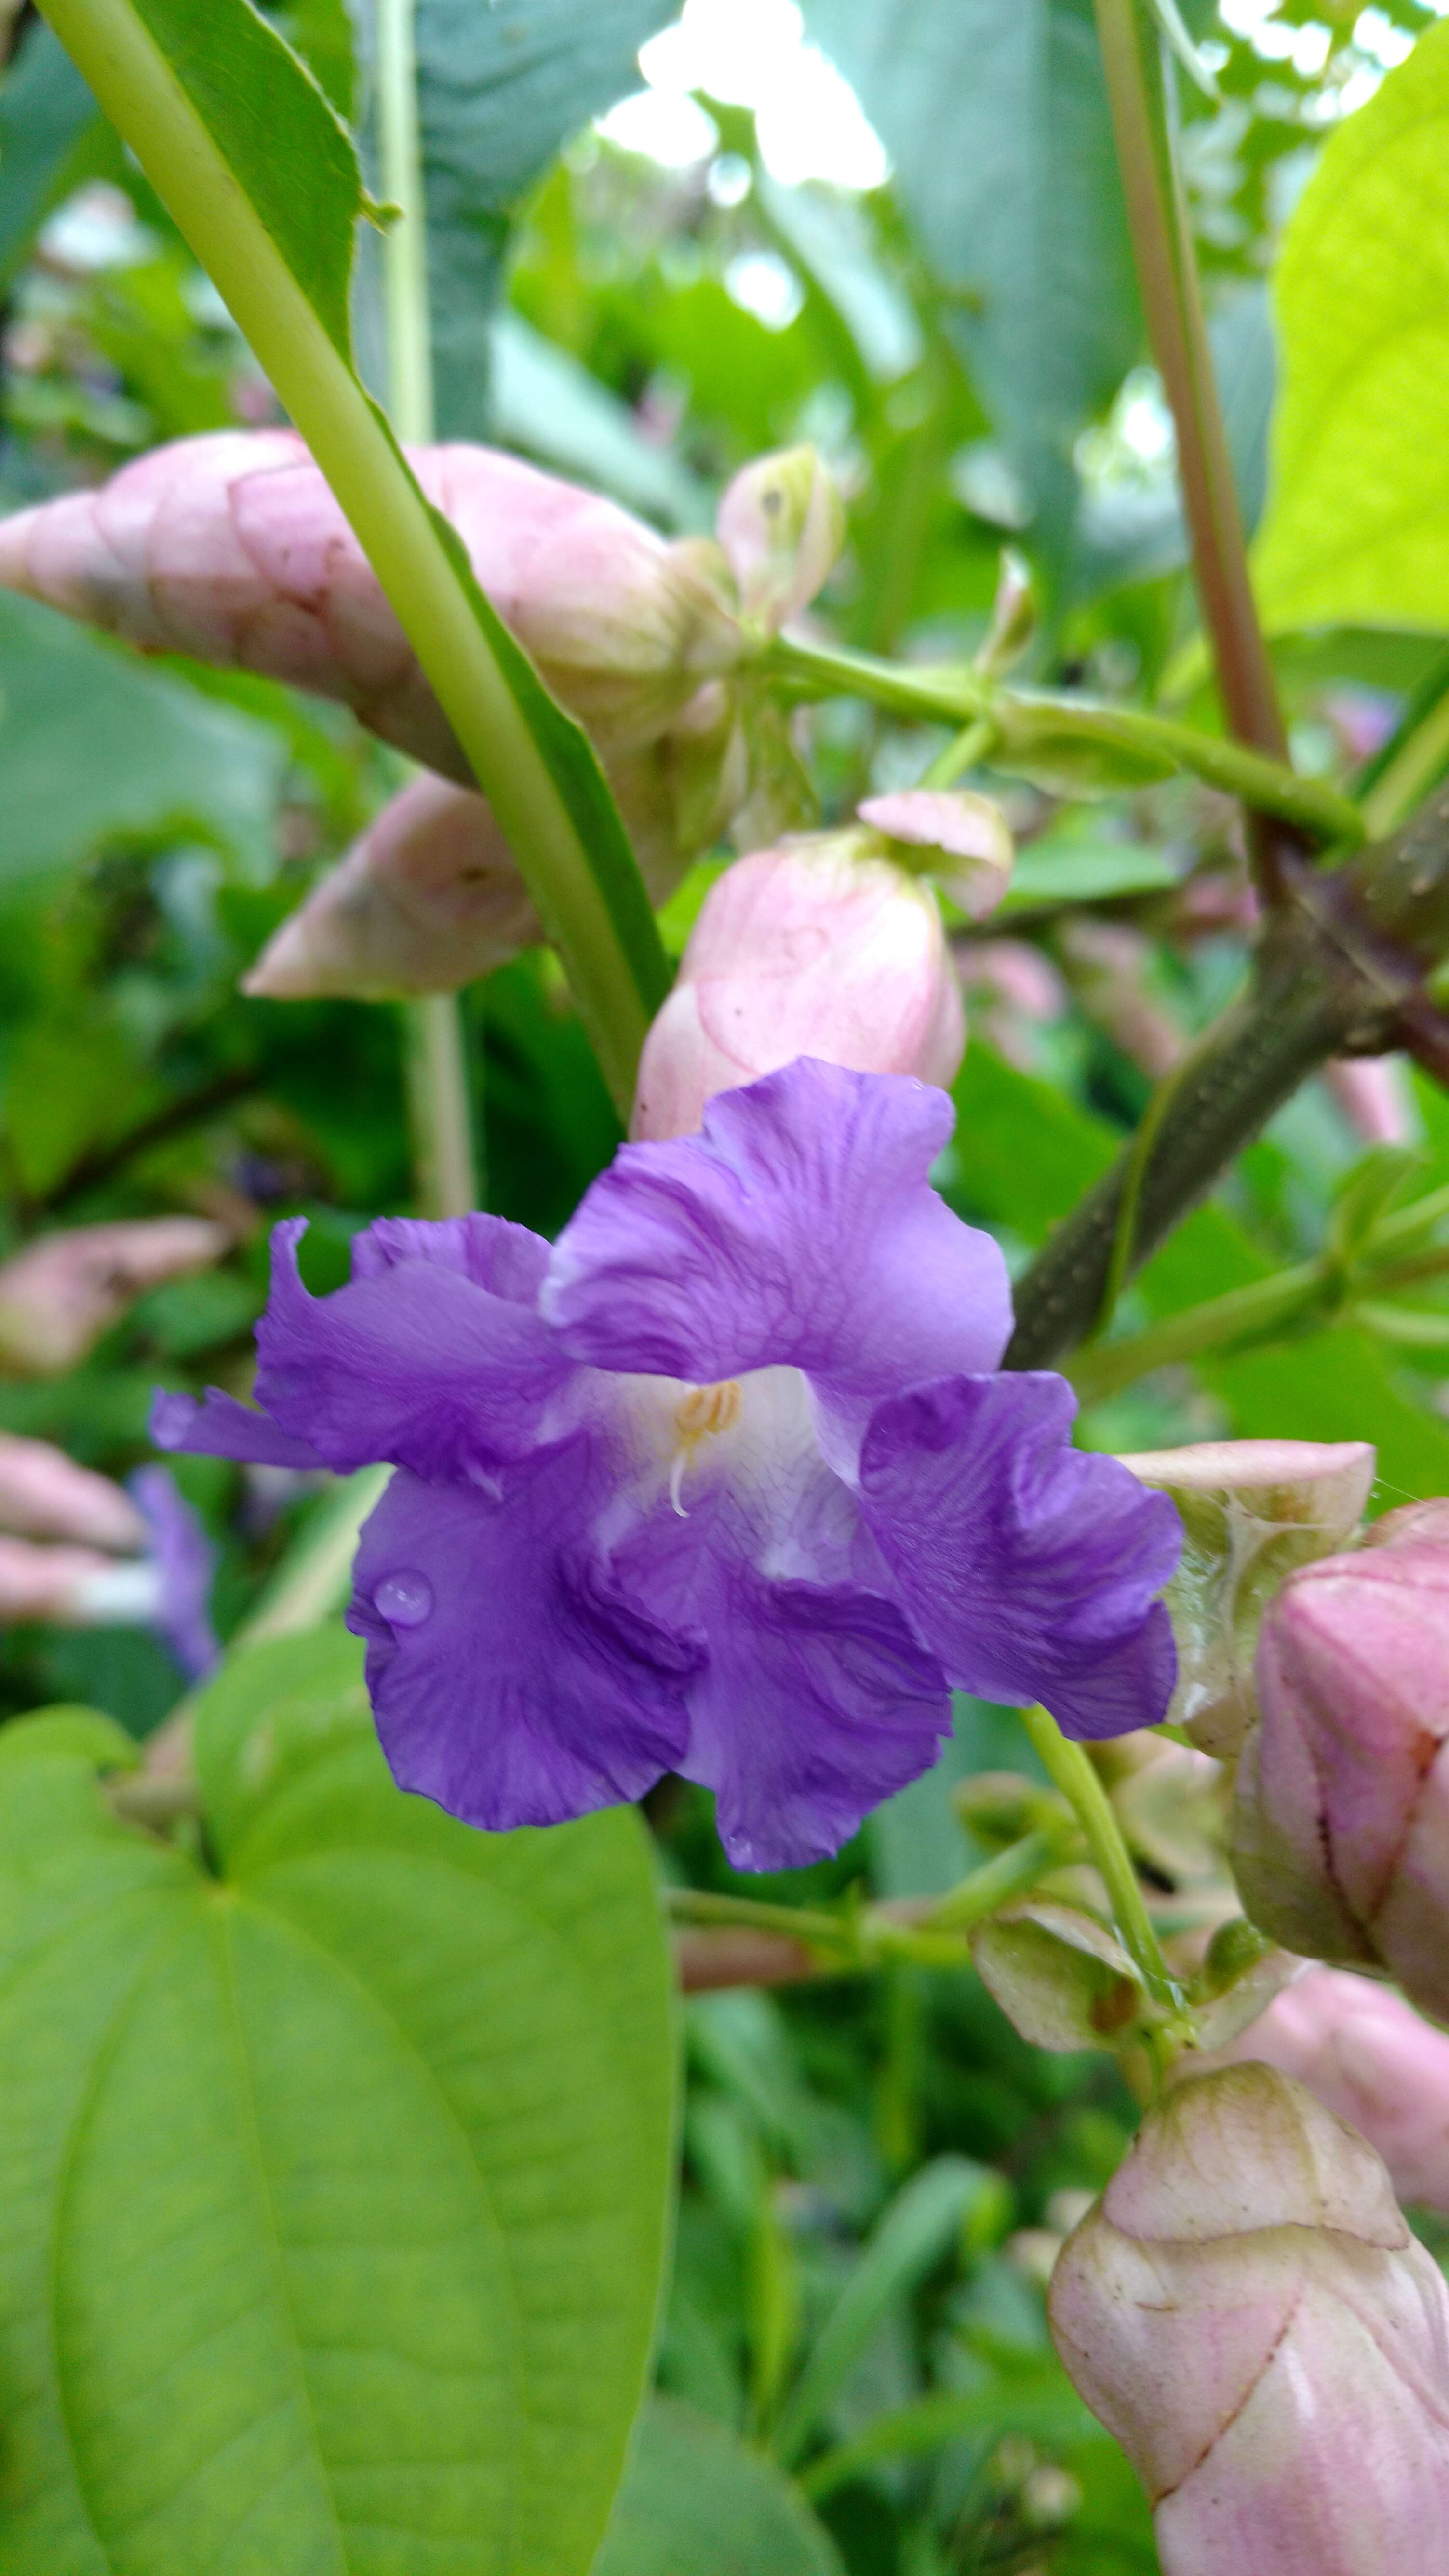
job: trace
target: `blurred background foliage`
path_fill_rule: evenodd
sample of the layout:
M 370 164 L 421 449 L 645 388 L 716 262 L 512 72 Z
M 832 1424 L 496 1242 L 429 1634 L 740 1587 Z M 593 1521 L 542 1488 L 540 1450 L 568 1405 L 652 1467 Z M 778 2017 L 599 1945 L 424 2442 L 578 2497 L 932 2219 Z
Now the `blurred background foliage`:
M 1043 612 L 1030 675 L 1216 719 L 1196 642 L 1166 410 L 1145 349 L 1086 0 L 803 0 L 556 0 L 419 0 L 418 28 L 442 433 L 491 438 L 610 493 L 670 532 L 707 528 L 722 479 L 760 449 L 814 440 L 849 495 L 850 544 L 818 611 L 828 632 L 874 653 L 941 659 L 980 643 L 1006 542 L 1029 558 Z M 609 2576 L 711 2568 L 732 2517 L 752 2576 L 1118 2575 L 1155 2566 L 1147 2515 L 1124 2462 L 1075 2401 L 1047 2348 L 1041 2290 L 1055 2242 L 1116 2165 L 1136 2112 L 1112 2061 L 1029 2050 L 970 1974 L 901 1966 L 776 1993 L 739 1989 L 690 2002 L 683 2200 L 658 2406 L 603 2563 Z M 304 1213 L 310 1284 L 336 1284 L 355 1227 L 410 1200 L 400 1020 L 389 1008 L 243 1000 L 236 979 L 395 783 L 391 758 L 344 714 L 254 679 L 138 660 L 34 607 L 0 596 L 0 1260 L 59 1227 L 187 1210 L 219 1220 L 232 1248 L 217 1266 L 145 1294 L 64 1374 L 0 1377 L 0 1429 L 40 1436 L 114 1475 L 142 1460 L 154 1384 L 246 1389 L 272 1220 Z M 1187 781 L 1083 808 L 989 777 L 1022 842 L 1007 912 L 959 949 L 973 1027 L 942 1188 L 1020 1264 L 1096 1173 L 1243 972 L 1250 903 L 1233 809 Z M 221 304 L 42 23 L 21 8 L 0 107 L 0 290 L 5 295 L 0 507 L 95 481 L 159 440 L 277 415 Z M 1210 86 L 1180 81 L 1181 143 L 1244 512 L 1256 524 L 1269 489 L 1276 364 L 1268 285 L 1280 237 L 1323 142 L 1434 20 L 1426 0 L 1183 0 Z M 1381 1505 L 1449 1489 L 1449 1301 L 1430 1284 L 1407 1309 L 1332 1301 L 1292 1340 L 1142 1377 L 1085 1415 L 1084 1438 L 1120 1449 L 1228 1433 L 1377 1442 Z M 528 954 L 464 996 L 488 1206 L 551 1234 L 618 1144 L 618 1127 L 550 957 Z M 1319 1254 L 1350 1225 L 1373 1126 L 1351 1091 L 1312 1083 L 1144 1273 L 1123 1310 L 1129 1329 Z M 668 1786 L 650 1803 L 668 1874 L 705 1889 L 784 1897 L 929 1894 L 973 1858 L 945 1789 L 979 1767 L 1033 1767 L 1008 1716 L 962 1702 L 951 1754 L 827 1868 L 775 1883 L 731 1880 L 702 1793 Z M 1391 728 L 1449 629 L 1444 605 L 1285 628 L 1273 645 L 1299 765 L 1344 781 Z M 143 1630 L 27 1627 L 0 1640 L 2 1710 L 84 1700 L 144 1735 L 180 1690 L 164 1648 Z M 227 1634 L 317 1503 L 306 1478 L 193 1458 L 177 1468 L 217 1547 L 216 1619 Z M 936 740 L 846 701 L 815 712 L 803 742 L 825 816 L 918 775 Z M 339 106 L 368 130 L 368 46 L 342 0 L 295 0 L 273 12 Z M 1449 1184 L 1449 1103 L 1403 1075 L 1397 1113 L 1414 1189 Z M 696 870 L 663 919 L 676 952 L 716 859 Z M 359 343 L 376 351 L 375 282 L 363 262 Z

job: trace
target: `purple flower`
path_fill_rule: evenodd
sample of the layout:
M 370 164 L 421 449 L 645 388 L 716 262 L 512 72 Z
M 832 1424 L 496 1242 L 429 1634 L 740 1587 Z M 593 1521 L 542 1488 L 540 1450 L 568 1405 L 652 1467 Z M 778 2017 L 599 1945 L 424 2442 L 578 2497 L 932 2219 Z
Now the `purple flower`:
M 148 1527 L 147 1559 L 155 1598 L 150 1620 L 182 1671 L 193 1682 L 207 1677 L 219 1662 L 219 1650 L 208 1610 L 215 1565 L 214 1554 L 199 1517 L 185 1501 L 168 1469 L 152 1465 L 137 1469 L 128 1480 L 128 1488 Z
M 739 1868 L 789 1867 L 834 1851 L 875 1804 L 931 1765 L 948 1724 L 951 1684 L 1017 1704 L 1043 1698 L 1071 1734 L 1109 1736 L 1159 1719 L 1175 1678 L 1170 1628 L 1156 1594 L 1174 1570 L 1180 1534 L 1173 1506 L 1110 1459 L 1070 1448 L 1073 1397 L 1058 1376 L 994 1374 L 1010 1328 L 1009 1282 L 996 1244 L 949 1213 L 927 1176 L 953 1125 L 946 1095 L 913 1081 L 801 1061 L 711 1102 L 701 1135 L 623 1148 L 554 1246 L 496 1217 L 379 1221 L 355 1240 L 352 1284 L 314 1300 L 296 1270 L 297 1221 L 276 1230 L 272 1297 L 258 1330 L 260 1415 L 224 1396 L 159 1398 L 153 1429 L 160 1445 L 342 1471 L 386 1459 L 398 1469 L 362 1534 L 349 1624 L 368 1639 L 368 1678 L 384 1750 L 400 1783 L 487 1829 L 554 1822 L 641 1793 L 670 1768 L 713 1788 L 724 1847 Z

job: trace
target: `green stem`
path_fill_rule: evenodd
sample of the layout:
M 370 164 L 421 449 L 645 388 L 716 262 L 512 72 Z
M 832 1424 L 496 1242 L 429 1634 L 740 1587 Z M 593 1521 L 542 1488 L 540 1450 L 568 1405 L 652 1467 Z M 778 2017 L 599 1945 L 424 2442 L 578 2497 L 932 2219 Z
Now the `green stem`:
M 1141 1332 L 1087 1347 L 1065 1363 L 1064 1370 L 1084 1405 L 1095 1404 L 1156 1369 L 1282 1335 L 1310 1318 L 1324 1304 L 1328 1273 L 1316 1260 L 1184 1310 Z
M 1036 1706 L 1021 1711 L 1022 1723 L 1050 1778 L 1069 1800 L 1081 1826 L 1094 1863 L 1105 1885 L 1122 1945 L 1139 1971 L 1148 1994 L 1157 2005 L 1175 2016 L 1183 2009 L 1184 1997 L 1167 1967 L 1146 1908 L 1136 1871 L 1105 1789 L 1082 1746 L 1066 1739 L 1044 1707 Z
M 418 1203 L 424 1215 L 437 1219 L 469 1214 L 479 1203 L 471 1114 L 465 1030 L 458 996 L 445 992 L 409 1002 L 404 1007 L 406 1075 Z
M 1062 1827 L 1035 1830 L 972 1872 L 937 1900 L 919 1927 L 934 1932 L 965 1929 L 981 1921 L 1006 1903 L 1028 1893 L 1072 1855 Z
M 630 1106 L 637 1061 L 655 1001 L 597 876 L 580 830 L 497 659 L 425 501 L 339 347 L 332 342 L 175 72 L 127 0 L 45 0 L 45 14 L 220 292 L 339 502 L 514 851 L 622 1114 Z
M 996 728 L 987 716 L 972 721 L 955 737 L 926 769 L 919 783 L 923 789 L 938 790 L 949 789 L 989 754 L 996 741 Z
M 1436 685 L 1426 704 L 1409 711 L 1410 720 L 1388 757 L 1360 790 L 1360 803 L 1368 833 L 1375 839 L 1398 829 L 1422 797 L 1428 794 L 1449 765 L 1449 660 L 1448 656 L 1431 677 Z
M 855 1924 L 849 1917 L 812 1909 L 798 1908 L 689 1888 L 669 1887 L 663 1892 L 666 1909 L 673 1921 L 696 1926 L 743 1929 L 784 1936 L 809 1947 L 820 1946 L 834 1953 L 856 1953 Z
M 967 666 L 901 666 L 794 636 L 777 638 L 764 658 L 764 668 L 802 698 L 861 697 L 903 717 L 967 727 L 982 719 L 996 726 L 999 741 L 992 754 L 1008 769 L 1065 742 L 1115 750 L 1183 770 L 1328 844 L 1355 846 L 1365 838 L 1364 817 L 1352 802 L 1323 781 L 1300 777 L 1284 764 L 1231 741 L 1133 707 L 1104 706 L 1066 693 L 1008 690 Z
M 1242 523 L 1205 326 L 1191 228 L 1172 140 L 1159 21 L 1137 0 L 1095 0 L 1098 30 L 1136 264 L 1149 333 L 1176 429 L 1178 470 L 1202 615 L 1211 638 L 1225 715 L 1238 740 L 1277 761 L 1286 761 L 1287 743 L 1273 675 L 1252 592 Z M 1276 881 L 1276 856 L 1264 833 L 1254 833 L 1260 877 Z
M 390 409 L 394 429 L 404 445 L 427 445 L 435 435 L 425 199 L 417 111 L 414 0 L 375 0 L 379 156 L 384 196 L 400 210 L 382 246 Z M 405 1004 L 407 1086 L 418 1199 L 424 1215 L 440 1219 L 468 1213 L 478 1204 L 465 1033 L 458 996 L 445 992 Z

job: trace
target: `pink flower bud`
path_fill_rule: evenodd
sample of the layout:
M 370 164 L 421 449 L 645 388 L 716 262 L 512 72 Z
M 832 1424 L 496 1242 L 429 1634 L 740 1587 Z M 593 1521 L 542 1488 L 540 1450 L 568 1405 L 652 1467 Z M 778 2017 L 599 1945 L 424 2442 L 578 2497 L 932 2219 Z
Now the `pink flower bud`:
M 1014 855 L 1012 836 L 1002 811 L 990 799 L 964 790 L 938 791 L 915 789 L 870 798 L 857 809 L 861 822 L 883 834 L 892 846 L 889 855 L 905 866 L 927 870 L 969 920 L 978 922 L 995 909 L 1008 889 Z
M 425 772 L 392 797 L 343 859 L 275 933 L 241 985 L 253 997 L 289 1000 L 325 996 L 370 999 L 458 990 L 545 937 L 513 857 L 486 799 Z M 671 819 L 651 810 L 644 798 L 653 786 L 667 799 L 667 784 L 657 747 L 624 766 L 619 784 L 646 885 L 656 903 L 671 893 L 684 861 Z
M 1329 2111 L 1358 2130 L 1383 2157 L 1399 2196 L 1449 2212 L 1449 2035 L 1422 2019 L 1401 1996 L 1377 1980 L 1326 1966 L 1313 1966 L 1282 1990 L 1221 2056 L 1222 2061 L 1259 2060 L 1299 2079 Z
M 771 635 L 814 598 L 838 557 L 845 534 L 845 511 L 838 489 L 818 453 L 808 445 L 753 461 L 733 478 L 720 501 L 716 524 L 719 543 L 735 580 L 743 614 Z
M 1346 1124 L 1365 1145 L 1409 1146 L 1415 1137 L 1415 1118 L 1402 1059 L 1395 1057 L 1333 1059 L 1324 1069 L 1324 1082 Z
M 145 1521 L 128 1495 L 110 1479 L 80 1465 L 48 1442 L 0 1433 L 0 1528 L 24 1538 L 75 1541 L 89 1548 L 132 1551 L 145 1543 Z
M 1375 1544 L 1304 1567 L 1285 1584 L 1263 1618 L 1255 1668 L 1261 1721 L 1247 1742 L 1237 1781 L 1231 1856 L 1246 1908 L 1258 1926 L 1298 1954 L 1388 1969 L 1414 2001 L 1436 2016 L 1449 2017 L 1449 1661 L 1449 1535 L 1420 1509 L 1381 1523 Z
M 1200 1442 L 1179 1449 L 1126 1456 L 1122 1461 L 1145 1483 L 1171 1494 L 1184 1528 L 1184 1550 L 1166 1596 L 1178 1652 L 1179 1679 L 1169 1714 L 1203 1751 L 1225 1758 L 1236 1755 L 1256 1712 L 1252 1675 L 1259 1628 L 1265 1605 L 1289 1572 L 1342 1547 L 1356 1529 L 1372 1488 L 1376 1456 L 1368 1443 Z
M 71 1626 L 112 1624 L 112 1600 L 130 1602 L 132 1592 L 144 1587 L 148 1604 L 155 1585 L 149 1571 L 140 1561 L 122 1561 L 88 1548 L 68 1545 L 38 1546 L 18 1537 L 0 1536 L 0 1627 L 31 1622 Z M 132 1624 L 123 1611 L 121 1624 Z
M 109 1223 L 57 1233 L 38 1239 L 0 1266 L 0 1367 L 22 1375 L 58 1374 L 74 1366 L 138 1296 L 162 1283 L 210 1266 L 224 1255 L 231 1239 L 225 1228 L 207 1219 L 177 1217 Z
M 1379 2156 L 1290 2077 L 1253 2063 L 1183 2080 L 1147 2119 L 1124 2165 L 1061 2252 L 1048 2301 L 1054 2341 L 1075 2386 L 1131 2458 L 1150 2498 L 1164 2576 L 1388 2576 L 1437 2564 L 1449 2502 L 1449 2290 L 1436 2264 L 1405 2227 Z
M 711 889 L 686 948 L 678 980 L 645 1041 L 631 1133 L 648 1140 L 696 1131 L 708 1098 L 806 1055 L 861 1071 L 906 1073 L 948 1087 L 964 1050 L 964 1017 L 933 893 L 884 860 L 856 856 L 856 836 L 841 833 L 797 841 L 738 861 Z
M 379 735 L 441 773 L 470 784 L 472 773 L 343 514 L 300 439 L 286 430 L 224 432 L 176 441 L 124 468 L 105 487 L 45 503 L 0 524 L 0 581 L 151 650 L 184 652 L 209 662 L 252 670 L 345 702 Z M 748 646 L 725 595 L 728 575 L 718 550 L 690 540 L 672 545 L 615 505 L 504 454 L 460 443 L 413 451 L 411 460 L 427 496 L 458 530 L 485 593 L 534 657 L 550 685 L 610 753 L 625 753 L 657 738 L 709 674 L 734 667 Z

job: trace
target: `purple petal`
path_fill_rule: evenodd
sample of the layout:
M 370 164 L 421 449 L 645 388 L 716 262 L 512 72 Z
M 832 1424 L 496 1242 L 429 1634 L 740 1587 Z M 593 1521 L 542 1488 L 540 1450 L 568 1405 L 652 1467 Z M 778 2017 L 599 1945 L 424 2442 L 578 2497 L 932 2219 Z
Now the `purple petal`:
M 491 1214 L 476 1213 L 438 1222 L 401 1218 L 380 1218 L 353 1239 L 352 1274 L 354 1281 L 380 1277 L 401 1265 L 418 1261 L 447 1269 L 509 1303 L 534 1308 L 551 1257 L 550 1243 L 526 1228 Z
M 201 1400 L 182 1393 L 158 1390 L 152 1404 L 149 1434 L 159 1449 L 222 1456 L 242 1462 L 320 1471 L 327 1463 L 306 1441 L 282 1432 L 270 1417 L 213 1388 Z
M 589 1545 L 590 1524 L 610 1494 L 611 1478 L 601 1450 L 580 1434 L 512 1478 L 503 1500 L 398 1473 L 361 1533 L 349 1627 L 368 1639 L 367 1675 L 380 1737 L 395 1779 L 473 1825 L 493 1830 L 554 1823 L 641 1795 L 683 1753 L 688 1736 L 682 1691 L 700 1662 L 698 1648 L 649 1615 L 614 1582 Z
M 305 1224 L 293 1219 L 274 1230 L 272 1292 L 257 1331 L 259 1400 L 287 1431 L 312 1444 L 322 1461 L 340 1472 L 386 1459 L 426 1476 L 468 1481 L 528 1453 L 538 1436 L 544 1407 L 572 1372 L 530 1308 L 476 1284 L 456 1263 L 466 1219 L 437 1229 L 398 1223 L 372 1230 L 354 1282 L 328 1296 L 313 1299 L 301 1282 L 295 1247 Z M 444 1253 L 444 1259 L 417 1258 L 405 1235 Z M 501 1267 L 516 1286 L 517 1263 L 506 1249 Z
M 710 1102 L 701 1136 L 624 1147 L 591 1189 L 557 1244 L 539 1306 L 571 1357 L 614 1371 L 658 1373 L 705 1385 L 774 1364 L 794 1365 L 809 1375 L 833 1410 L 857 1416 L 883 1395 L 925 1378 L 993 1367 L 1011 1329 L 1008 1278 L 995 1242 L 956 1219 L 928 1184 L 929 1167 L 951 1133 L 953 1113 L 946 1094 L 899 1076 L 865 1075 L 804 1059 Z
M 717 1566 L 719 1589 L 708 1631 L 709 1667 L 691 1687 L 689 1750 L 674 1767 L 715 1790 L 717 1827 L 731 1863 L 740 1870 L 772 1870 L 804 1865 L 837 1851 L 876 1804 L 934 1765 L 951 1721 L 949 1696 L 939 1664 L 918 1643 L 894 1603 L 852 1586 L 768 1580 L 742 1561 Z
M 872 1416 L 860 1461 L 862 1506 L 915 1631 L 938 1656 L 953 1685 L 1016 1706 L 1042 1700 L 1070 1735 L 1100 1738 L 1155 1723 L 1164 1715 L 1176 1673 L 1170 1626 L 1156 1596 L 1176 1567 L 1181 1526 L 1168 1497 L 1149 1491 L 1113 1459 L 1074 1450 L 1068 1439 L 1076 1401 L 1057 1375 L 1001 1375 L 945 1379 L 885 1402 Z
M 208 1611 L 215 1559 L 201 1520 L 183 1498 L 170 1471 L 156 1464 L 137 1469 L 127 1483 L 149 1527 L 151 1555 L 159 1578 L 160 1606 L 154 1623 L 179 1666 L 192 1682 L 206 1677 L 221 1659 Z

